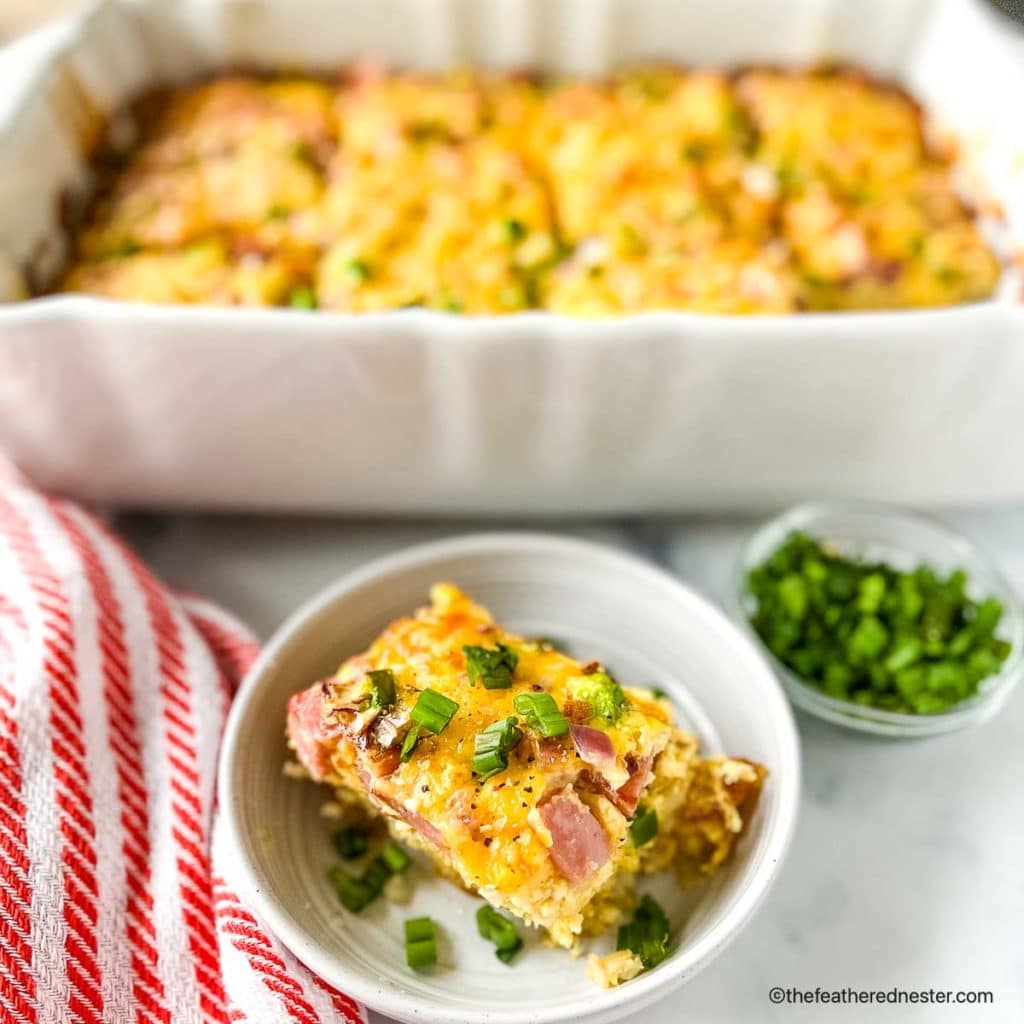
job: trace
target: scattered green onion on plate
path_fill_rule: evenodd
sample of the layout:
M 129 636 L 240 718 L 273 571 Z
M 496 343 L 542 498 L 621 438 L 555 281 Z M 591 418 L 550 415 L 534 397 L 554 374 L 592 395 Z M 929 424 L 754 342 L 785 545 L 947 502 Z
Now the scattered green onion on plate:
M 479 934 L 488 941 L 494 944 L 497 958 L 508 965 L 523 947 L 523 942 L 513 923 L 489 905 L 484 904 L 477 910 L 476 917 Z
M 334 836 L 334 845 L 339 855 L 345 859 L 354 859 L 364 854 L 369 846 L 369 836 L 367 832 L 361 829 L 353 827 L 348 827 L 337 831 Z
M 422 917 L 407 920 L 404 926 L 406 960 L 408 965 L 417 970 L 437 963 L 436 926 L 430 917 Z
M 328 876 L 342 905 L 351 912 L 358 914 L 381 895 L 385 886 L 391 877 L 402 872 L 409 866 L 410 858 L 403 848 L 394 841 L 389 841 L 367 866 L 361 876 L 357 878 L 338 866 L 330 870 Z M 340 850 L 338 837 L 343 833 L 338 833 L 335 841 Z M 342 830 L 348 833 L 355 830 Z
M 617 949 L 630 951 L 640 958 L 647 970 L 659 965 L 669 954 L 670 926 L 666 915 L 655 899 L 646 893 L 641 899 L 631 922 L 619 927 L 617 939 Z

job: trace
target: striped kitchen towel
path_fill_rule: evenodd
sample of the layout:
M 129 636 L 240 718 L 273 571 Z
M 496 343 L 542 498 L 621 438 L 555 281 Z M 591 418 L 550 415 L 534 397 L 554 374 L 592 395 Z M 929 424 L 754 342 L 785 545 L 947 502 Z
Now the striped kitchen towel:
M 309 973 L 270 935 L 234 891 L 232 854 L 218 835 L 215 786 L 217 748 L 234 688 L 258 648 L 240 624 L 210 603 L 171 592 L 102 524 L 71 503 L 47 499 L 8 475 L 0 483 L 0 1022 L 135 1024 L 247 1021 L 253 1024 L 353 1024 L 366 1018 L 356 1003 Z

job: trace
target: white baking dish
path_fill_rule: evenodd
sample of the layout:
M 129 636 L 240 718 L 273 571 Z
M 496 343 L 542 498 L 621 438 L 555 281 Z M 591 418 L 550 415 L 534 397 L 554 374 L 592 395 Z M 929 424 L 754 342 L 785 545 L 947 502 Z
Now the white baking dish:
M 339 511 L 572 513 L 762 506 L 810 495 L 852 495 L 924 503 L 962 503 L 1024 498 L 1024 321 L 1018 276 L 1009 271 L 996 299 L 939 311 L 733 317 L 663 313 L 593 322 L 536 313 L 481 319 L 413 310 L 365 316 L 133 306 L 80 297 L 44 298 L 0 306 L 0 444 L 41 484 L 87 498 L 138 504 Z M 1008 216 L 1002 244 L 1022 248 L 1024 221 L 1024 61 L 1012 27 L 977 0 L 872 0 L 853 5 L 837 0 L 342 0 L 239 0 L 232 2 L 109 0 L 45 36 L 41 68 L 4 85 L 18 100 L 0 131 L 0 247 L 9 268 L 60 259 L 58 196 L 86 185 L 83 151 L 104 113 L 148 85 L 226 66 L 328 68 L 368 55 L 392 64 L 434 69 L 463 64 L 592 73 L 657 57 L 703 66 L 841 58 L 903 81 L 962 142 L 965 182 L 997 198 Z

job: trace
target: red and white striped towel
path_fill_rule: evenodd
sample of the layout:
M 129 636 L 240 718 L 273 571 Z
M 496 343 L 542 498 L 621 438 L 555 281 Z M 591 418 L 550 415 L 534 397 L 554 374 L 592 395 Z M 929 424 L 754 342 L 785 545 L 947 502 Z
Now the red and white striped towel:
M 233 890 L 231 854 L 217 833 L 215 783 L 217 750 L 233 689 L 258 648 L 240 624 L 206 601 L 171 593 L 105 527 L 71 503 L 46 499 L 24 485 L 0 482 L 0 1022 L 176 1024 L 247 1021 L 256 1024 L 353 1024 L 366 1018 L 356 1003 L 307 972 L 264 928 Z

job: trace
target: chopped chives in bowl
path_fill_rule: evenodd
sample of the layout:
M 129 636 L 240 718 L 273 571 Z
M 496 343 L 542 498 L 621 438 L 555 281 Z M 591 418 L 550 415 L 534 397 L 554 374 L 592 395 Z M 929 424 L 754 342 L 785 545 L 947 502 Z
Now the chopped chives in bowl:
M 1004 607 L 995 596 L 971 597 L 967 574 L 959 569 L 944 575 L 926 564 L 905 571 L 886 563 L 846 557 L 830 544 L 796 531 L 746 575 L 746 589 L 757 605 L 750 617 L 751 625 L 774 656 L 798 677 L 827 696 L 877 710 L 915 715 L 938 715 L 975 696 L 983 679 L 998 673 L 1010 652 L 1010 644 L 996 635 Z

